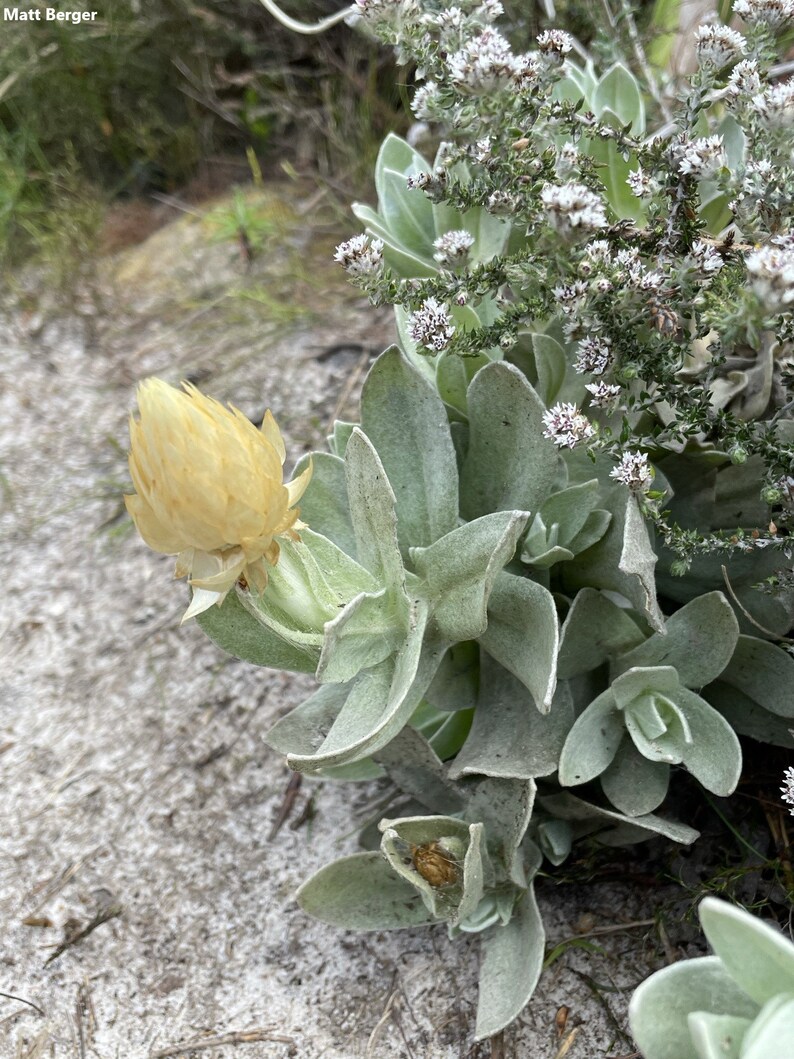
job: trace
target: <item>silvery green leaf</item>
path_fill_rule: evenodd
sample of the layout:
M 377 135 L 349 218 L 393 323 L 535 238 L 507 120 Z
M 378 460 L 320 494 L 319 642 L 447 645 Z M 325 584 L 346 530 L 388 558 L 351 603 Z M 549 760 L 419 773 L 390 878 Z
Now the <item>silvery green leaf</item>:
M 735 983 L 717 957 L 704 957 L 680 962 L 664 968 L 647 978 L 635 991 L 630 1002 L 629 1015 L 631 1033 L 646 1059 L 703 1059 L 695 1049 L 690 1033 L 687 1018 L 690 1012 L 705 1011 L 742 1018 L 753 1019 L 759 1008 Z
M 317 680 L 323 683 L 342 683 L 351 680 L 363 669 L 370 668 L 392 655 L 405 639 L 408 632 L 410 605 L 404 593 L 391 591 L 385 588 L 376 593 L 361 593 L 342 609 L 334 619 L 326 623 L 323 645 L 316 673 Z
M 305 470 L 311 460 L 313 468 L 312 478 L 300 502 L 301 519 L 316 531 L 320 532 L 352 558 L 356 558 L 356 542 L 351 520 L 346 488 L 344 461 L 337 456 L 326 453 L 313 453 L 300 459 L 295 469 L 296 475 Z
M 411 628 L 401 651 L 371 669 L 362 671 L 352 683 L 347 699 L 319 748 L 312 754 L 289 754 L 288 765 L 298 771 L 309 771 L 334 765 L 344 764 L 370 756 L 387 744 L 406 724 L 421 700 L 438 664 L 441 649 L 432 643 L 423 644 L 427 610 L 420 604 L 416 604 L 411 619 Z
M 667 764 L 649 760 L 638 751 L 631 740 L 624 738 L 613 760 L 600 777 L 600 782 L 605 795 L 619 811 L 630 817 L 642 816 L 653 811 L 664 801 L 669 784 L 670 770 Z
M 616 115 L 622 126 L 631 124 L 634 135 L 642 135 L 645 130 L 645 111 L 643 99 L 636 79 L 627 67 L 618 62 L 612 65 L 600 79 L 590 100 L 592 110 L 599 118 L 607 108 Z
M 559 643 L 559 631 L 556 607 L 551 592 L 532 580 L 502 572 L 495 581 L 489 603 L 488 627 L 480 638 L 480 643 L 493 658 L 520 680 L 532 694 L 537 708 L 542 712 L 549 712 L 556 685 L 556 660 Z
M 504 877 L 520 886 L 526 886 L 526 879 L 520 857 L 519 848 L 524 838 L 531 816 L 536 790 L 533 779 L 523 780 L 492 778 L 466 780 L 460 784 L 465 796 L 464 816 L 468 821 L 481 823 L 485 828 L 488 850 Z
M 612 810 L 589 803 L 567 791 L 553 795 L 539 796 L 538 801 L 542 808 L 556 818 L 570 822 L 576 838 L 596 833 L 600 844 L 609 846 L 630 844 L 647 839 L 653 834 L 658 834 L 682 844 L 689 844 L 699 837 L 699 832 L 683 824 L 651 814 L 631 818 Z
M 671 666 L 640 666 L 631 668 L 621 674 L 612 681 L 611 689 L 620 708 L 626 710 L 640 697 L 650 692 L 655 692 L 665 696 L 675 697 L 680 687 L 680 682 L 676 670 Z
M 631 684 L 621 684 L 622 677 L 613 682 L 612 689 L 623 711 L 626 727 L 638 751 L 649 760 L 674 764 L 680 763 L 692 745 L 693 739 L 687 715 L 679 704 L 684 694 L 692 694 L 678 685 L 667 685 L 667 674 L 676 675 L 672 667 L 660 667 L 656 669 L 633 669 L 623 676 L 631 678 Z
M 469 445 L 461 476 L 460 495 L 462 517 L 470 520 L 495 511 L 510 510 L 536 511 L 551 490 L 559 472 L 560 459 L 552 443 L 543 437 L 543 403 L 519 370 L 503 362 L 487 364 L 475 376 L 468 391 Z
M 558 668 L 558 676 L 562 679 L 567 679 L 599 667 L 611 656 L 620 654 L 642 642 L 644 634 L 626 610 L 618 606 L 604 594 L 592 588 L 584 588 L 577 593 L 562 628 Z
M 729 663 L 739 636 L 739 628 L 732 606 L 721 592 L 716 591 L 698 597 L 685 605 L 667 620 L 665 634 L 657 633 L 619 659 L 618 666 L 621 671 L 636 666 L 673 666 L 677 670 L 680 681 L 685 687 L 699 688 L 716 679 Z
M 381 584 L 394 589 L 403 587 L 405 574 L 398 544 L 394 495 L 380 459 L 371 442 L 357 427 L 352 433 L 347 446 L 345 464 L 347 489 L 352 522 L 357 544 L 357 553 L 362 565 L 372 572 Z
M 633 495 L 622 486 L 619 491 L 611 490 L 608 505 L 614 516 L 605 534 L 596 544 L 564 566 L 564 576 L 567 583 L 575 587 L 587 587 L 611 590 L 621 594 L 644 616 L 655 630 L 664 631 L 664 618 L 657 602 L 655 579 L 655 567 L 657 559 L 649 538 L 647 527 Z
M 733 656 L 720 676 L 720 682 L 730 685 L 766 710 L 782 718 L 794 718 L 794 658 L 780 647 L 752 636 L 740 636 Z
M 416 572 L 425 582 L 424 592 L 431 608 L 432 616 L 442 638 L 454 642 L 475 639 L 484 632 L 488 624 L 487 605 L 497 575 L 514 554 L 518 539 L 526 526 L 527 513 L 519 511 L 502 511 L 473 520 L 450 532 L 428 548 L 411 550 L 411 558 Z
M 567 365 L 567 358 L 564 348 L 551 336 L 546 334 L 534 333 L 529 336 L 531 340 L 538 382 L 537 387 L 538 393 L 548 407 L 554 404 L 565 381 Z
M 396 347 L 391 347 L 380 356 L 372 367 L 363 388 L 361 403 L 362 430 L 376 450 L 385 470 L 396 499 L 397 533 L 404 555 L 409 545 L 425 547 L 454 530 L 458 524 L 458 480 L 455 453 L 443 404 L 434 386 L 408 362 Z
M 572 829 L 566 821 L 550 818 L 539 822 L 535 831 L 537 840 L 544 857 L 553 865 L 558 866 L 564 862 L 571 853 L 573 840 Z
M 718 680 L 703 690 L 703 697 L 720 712 L 737 732 L 757 740 L 794 750 L 794 737 L 791 720 L 785 720 L 769 712 L 761 705 L 731 685 Z
M 445 404 L 460 417 L 466 416 L 468 408 L 467 394 L 471 381 L 479 370 L 493 359 L 498 359 L 481 352 L 473 356 L 462 357 L 454 353 L 444 352 L 439 357 L 437 362 L 436 381 L 439 395 Z
M 344 458 L 345 451 L 350 435 L 357 424 L 352 422 L 339 420 L 335 420 L 333 426 L 333 433 L 327 437 L 329 449 L 332 454 L 342 459 Z M 342 491 L 344 494 L 344 485 Z
M 708 1012 L 690 1012 L 687 1020 L 692 1042 L 700 1059 L 741 1059 L 742 1044 L 746 1031 L 751 1024 L 750 1020 L 730 1015 L 718 1015 Z
M 516 1018 L 531 998 L 541 973 L 544 956 L 545 935 L 542 921 L 534 894 L 530 887 L 515 907 L 512 919 L 507 925 L 494 927 L 484 934 L 479 983 L 479 997 L 475 1030 L 475 1040 L 484 1040 L 494 1035 Z
M 591 547 L 601 539 L 607 531 L 611 522 L 612 516 L 609 511 L 602 509 L 596 509 L 588 515 L 584 525 L 580 531 L 570 542 L 569 546 L 574 555 Z
M 742 1048 L 742 1059 L 767 1059 L 771 1056 L 781 1059 L 794 1059 L 794 995 L 780 996 L 772 999 L 765 1004 L 760 1013 L 745 1035 Z
M 433 922 L 434 918 L 423 903 L 420 895 L 410 883 L 395 873 L 380 852 L 365 852 L 346 857 L 322 868 L 299 888 L 296 895 L 297 902 L 305 912 L 336 927 L 366 931 L 408 928 Z
M 196 620 L 202 629 L 221 649 L 238 658 L 256 665 L 296 672 L 311 673 L 315 670 L 319 656 L 319 646 L 291 642 L 268 627 L 244 607 L 236 593 L 231 591 L 220 606 L 215 605 L 197 615 Z
M 593 701 L 575 722 L 567 738 L 560 756 L 558 771 L 559 782 L 563 787 L 585 783 L 600 775 L 613 760 L 625 735 L 624 720 L 611 690 L 607 690 Z
M 441 760 L 447 761 L 455 757 L 465 743 L 470 730 L 474 711 L 470 709 L 443 715 L 445 719 L 438 726 L 428 737 L 428 741 Z
M 763 922 L 743 909 L 715 898 L 706 898 L 700 903 L 699 912 L 702 928 L 711 947 L 734 982 L 758 1005 L 763 1005 L 779 994 L 794 995 L 794 944 L 773 927 Z
M 478 700 L 480 650 L 477 644 L 469 641 L 453 644 L 444 654 L 431 684 L 426 693 L 427 700 L 436 708 L 443 711 L 458 711 L 475 707 Z
M 539 514 L 547 526 L 560 525 L 560 543 L 568 543 L 582 530 L 588 517 L 598 501 L 599 484 L 596 478 L 592 480 L 568 487 L 554 493 L 545 500 L 541 506 Z
M 543 716 L 536 710 L 532 696 L 521 682 L 483 652 L 481 664 L 480 696 L 469 735 L 451 767 L 451 774 L 455 777 L 480 774 L 495 777 L 525 779 L 549 775 L 556 771 L 560 753 L 566 737 L 574 721 L 573 703 L 567 684 L 559 682 L 549 714 Z
M 705 788 L 720 796 L 726 796 L 733 793 L 740 777 L 742 762 L 741 746 L 734 730 L 721 714 L 695 693 L 681 687 L 677 695 L 677 701 L 684 713 L 690 729 L 692 741 L 684 750 L 682 757 L 683 764 Z
M 407 186 L 407 177 L 431 170 L 431 165 L 404 140 L 393 134 L 389 134 L 381 146 L 375 168 L 375 178 L 379 209 L 388 229 L 395 234 L 401 243 L 423 256 L 432 258 L 435 229 L 432 203 L 420 189 L 412 189 Z
M 267 744 L 284 755 L 297 754 L 309 755 L 316 752 L 345 703 L 350 690 L 349 685 L 326 685 L 321 687 L 277 722 L 268 732 L 265 738 Z
M 462 812 L 465 797 L 459 786 L 448 777 L 446 768 L 424 736 L 409 724 L 397 734 L 394 739 L 374 755 L 376 761 L 386 772 L 399 789 L 427 807 L 446 814 Z

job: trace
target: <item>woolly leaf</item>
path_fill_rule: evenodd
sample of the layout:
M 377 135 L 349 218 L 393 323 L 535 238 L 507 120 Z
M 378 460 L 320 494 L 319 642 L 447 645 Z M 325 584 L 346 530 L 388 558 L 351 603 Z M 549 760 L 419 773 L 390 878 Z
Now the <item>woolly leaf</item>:
M 230 592 L 220 606 L 215 605 L 197 615 L 196 621 L 205 633 L 223 650 L 236 657 L 253 664 L 296 672 L 313 673 L 320 655 L 317 647 L 292 643 L 266 626 L 243 606 L 235 592 Z
M 404 582 L 404 570 L 397 540 L 395 498 L 381 461 L 371 442 L 357 427 L 352 433 L 347 446 L 345 463 L 347 488 L 352 522 L 357 543 L 357 552 L 362 565 L 372 572 L 381 583 L 390 588 L 401 588 Z
M 336 456 L 326 453 L 313 453 L 301 458 L 295 469 L 295 476 L 303 472 L 311 461 L 313 469 L 311 480 L 300 502 L 301 520 L 329 539 L 354 560 L 357 556 L 355 536 L 352 525 L 346 489 L 344 461 Z
M 624 738 L 613 760 L 600 777 L 600 782 L 605 795 L 618 810 L 630 817 L 642 816 L 653 811 L 663 802 L 669 785 L 670 769 L 666 764 L 649 760 L 638 751 L 631 740 Z
M 612 656 L 620 654 L 642 642 L 643 633 L 627 611 L 619 607 L 602 593 L 590 588 L 585 588 L 577 593 L 562 628 L 558 668 L 558 676 L 562 679 L 568 679 L 596 668 Z
M 559 783 L 564 787 L 585 783 L 601 774 L 614 759 L 625 733 L 623 718 L 618 708 L 613 694 L 609 689 L 593 701 L 576 721 L 569 733 L 561 753 L 558 770 Z

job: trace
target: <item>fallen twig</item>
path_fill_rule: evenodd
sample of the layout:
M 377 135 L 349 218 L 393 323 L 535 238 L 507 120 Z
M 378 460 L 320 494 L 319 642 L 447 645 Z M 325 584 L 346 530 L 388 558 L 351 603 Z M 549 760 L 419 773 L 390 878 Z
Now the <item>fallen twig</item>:
M 211 1037 L 197 1038 L 161 1049 L 151 1054 L 149 1059 L 165 1059 L 195 1051 L 207 1050 L 228 1045 L 251 1043 L 266 1041 L 289 1044 L 296 1044 L 294 1038 L 285 1035 L 277 1034 L 266 1028 L 255 1028 L 250 1030 L 238 1031 L 218 1036 Z
M 268 836 L 268 841 L 273 841 L 288 818 L 293 808 L 302 784 L 302 774 L 297 772 L 291 776 L 286 788 L 282 801 L 275 819 Z
M 91 921 L 83 928 L 63 941 L 45 961 L 45 967 L 58 958 L 68 949 L 79 943 L 87 937 L 100 925 L 121 915 L 123 910 L 121 905 L 112 904 L 97 913 Z

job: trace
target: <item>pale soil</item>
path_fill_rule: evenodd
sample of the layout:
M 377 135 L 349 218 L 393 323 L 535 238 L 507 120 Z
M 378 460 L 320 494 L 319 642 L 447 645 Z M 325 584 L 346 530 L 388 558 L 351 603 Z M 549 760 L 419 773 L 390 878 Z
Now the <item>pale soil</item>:
M 0 1030 L 0 1059 L 146 1059 L 185 1040 L 267 1029 L 288 1041 L 242 1040 L 191 1054 L 245 1059 L 459 1058 L 491 1055 L 490 1045 L 472 1045 L 477 940 L 449 943 L 443 930 L 360 936 L 335 931 L 303 916 L 291 896 L 297 884 L 321 864 L 355 848 L 351 810 L 364 814 L 371 789 L 304 782 L 292 819 L 314 791 L 314 822 L 268 838 L 290 776 L 262 738 L 275 717 L 299 701 L 311 682 L 249 666 L 221 654 L 194 625 L 178 625 L 187 590 L 171 580 L 171 560 L 149 553 L 128 527 L 119 499 L 126 483 L 126 421 L 137 380 L 149 374 L 194 379 L 207 391 L 259 417 L 269 404 L 283 428 L 292 460 L 320 441 L 339 401 L 348 415 L 356 408 L 344 395 L 356 370 L 389 340 L 389 318 L 364 306 L 326 265 L 330 242 L 300 222 L 280 233 L 289 250 L 267 255 L 246 276 L 233 245 L 213 242 L 201 222 L 180 220 L 104 267 L 102 315 L 67 321 L 13 311 L 0 320 L 0 560 L 3 572 L 0 614 L 0 993 Z M 626 987 L 634 986 L 661 957 L 654 929 L 646 926 L 595 937 L 602 954 L 574 947 L 552 964 L 533 1003 L 504 1039 L 504 1056 L 555 1059 L 597 1059 L 632 1053 L 625 1031 Z M 622 883 L 558 887 L 546 880 L 540 888 L 551 946 L 586 930 L 650 917 L 648 896 Z M 46 965 L 59 943 L 102 911 L 121 911 Z M 554 1020 L 561 1006 L 571 1009 L 561 1037 Z

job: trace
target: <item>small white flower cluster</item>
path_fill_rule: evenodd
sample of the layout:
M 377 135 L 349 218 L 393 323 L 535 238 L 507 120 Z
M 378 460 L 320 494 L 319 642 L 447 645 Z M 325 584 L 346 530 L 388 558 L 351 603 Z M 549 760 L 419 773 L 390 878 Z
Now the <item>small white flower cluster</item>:
M 596 407 L 607 409 L 611 409 L 615 404 L 621 393 L 621 387 L 616 384 L 610 384 L 599 380 L 598 382 L 585 384 L 585 388 L 591 395 L 591 404 Z
M 587 337 L 579 343 L 576 360 L 574 364 L 575 371 L 580 374 L 602 375 L 612 362 L 611 341 L 606 337 Z
M 794 476 L 790 475 L 785 475 L 777 481 L 776 485 L 781 492 L 783 497 L 783 503 L 787 506 L 794 507 Z
M 571 142 L 567 142 L 558 148 L 555 166 L 556 174 L 559 179 L 564 180 L 574 172 L 579 162 L 579 152 L 575 144 Z
M 343 266 L 351 277 L 370 277 L 379 273 L 383 263 L 383 241 L 377 238 L 373 239 L 368 234 L 360 234 L 338 245 L 334 255 L 334 260 Z
M 658 293 L 665 286 L 665 277 L 659 270 L 647 271 L 636 248 L 626 248 L 619 251 L 616 256 L 615 261 L 617 267 L 616 279 L 627 286 L 645 293 Z
M 575 315 L 582 307 L 589 292 L 589 286 L 585 281 L 577 280 L 572 284 L 560 286 L 553 289 L 554 296 L 562 312 L 566 315 Z
M 789 811 L 794 817 L 794 766 L 785 770 L 783 777 L 784 781 L 784 786 L 780 788 L 782 795 L 782 801 L 790 806 Z
M 724 149 L 722 136 L 714 135 L 686 142 L 678 146 L 676 150 L 677 160 L 677 170 L 682 175 L 689 175 L 699 179 L 706 179 L 715 175 L 723 168 L 727 166 L 727 157 Z
M 469 252 L 475 241 L 474 237 L 468 231 L 460 229 L 446 232 L 434 241 L 433 245 L 435 250 L 434 259 L 443 266 L 451 267 L 462 263 L 467 259 Z
M 738 63 L 731 72 L 726 89 L 727 95 L 735 99 L 746 101 L 752 99 L 762 91 L 762 82 L 757 62 L 749 58 Z
M 589 230 L 597 230 L 607 226 L 605 207 L 601 197 L 582 184 L 570 182 L 563 185 L 546 184 L 541 190 L 541 200 L 549 221 L 554 228 L 562 234 L 568 234 L 576 229 Z
M 696 51 L 698 60 L 701 66 L 720 70 L 739 59 L 744 54 L 746 42 L 744 37 L 736 31 L 726 26 L 718 24 L 700 26 L 696 32 Z
M 518 197 L 512 193 L 501 189 L 498 189 L 489 195 L 486 205 L 486 210 L 496 216 L 509 216 L 516 212 L 519 205 Z
M 573 38 L 564 31 L 553 29 L 542 33 L 536 38 L 539 50 L 545 62 L 551 65 L 561 65 L 567 55 L 573 48 Z
M 570 403 L 558 403 L 543 413 L 544 432 L 543 436 L 553 441 L 556 446 L 562 448 L 574 448 L 580 441 L 585 440 L 594 434 L 594 429 L 588 418 L 581 413 L 576 404 Z
M 412 110 L 416 118 L 422 121 L 438 121 L 442 114 L 441 98 L 439 86 L 435 81 L 427 81 L 416 89 L 411 104 Z
M 410 316 L 408 322 L 408 332 L 410 336 L 417 344 L 435 352 L 440 352 L 447 347 L 455 331 L 455 327 L 447 307 L 434 298 L 428 298 L 423 303 L 422 307 Z
M 735 0 L 733 7 L 733 14 L 741 17 L 745 22 L 755 25 L 762 24 L 772 29 L 779 29 L 794 18 L 794 0 Z
M 463 93 L 471 95 L 486 95 L 507 87 L 514 83 L 519 73 L 520 64 L 506 38 L 498 31 L 489 27 L 476 37 L 469 41 L 449 59 L 449 72 L 451 83 Z
M 746 264 L 751 288 L 769 312 L 785 311 L 794 301 L 794 241 L 786 245 L 767 245 L 747 255 Z
M 406 181 L 407 187 L 411 190 L 420 190 L 424 191 L 432 198 L 441 196 L 446 186 L 447 180 L 447 174 L 445 170 L 441 168 L 437 168 L 432 172 L 421 171 L 408 177 Z
M 612 264 L 612 252 L 609 243 L 605 240 L 595 240 L 584 249 L 588 260 L 595 264 Z
M 622 455 L 619 462 L 610 473 L 610 477 L 635 490 L 643 489 L 651 482 L 653 474 L 646 455 L 639 451 L 628 451 Z
M 753 99 L 753 103 L 759 113 L 766 124 L 771 126 L 788 128 L 794 125 L 794 78 L 787 81 L 771 86 L 764 92 Z
M 646 172 L 641 167 L 630 172 L 626 181 L 633 195 L 640 199 L 647 199 L 659 192 L 661 186 L 658 180 L 651 174 Z
M 692 246 L 691 251 L 686 260 L 687 265 L 708 277 L 716 275 L 724 266 L 724 260 L 713 245 L 703 240 L 696 240 Z

